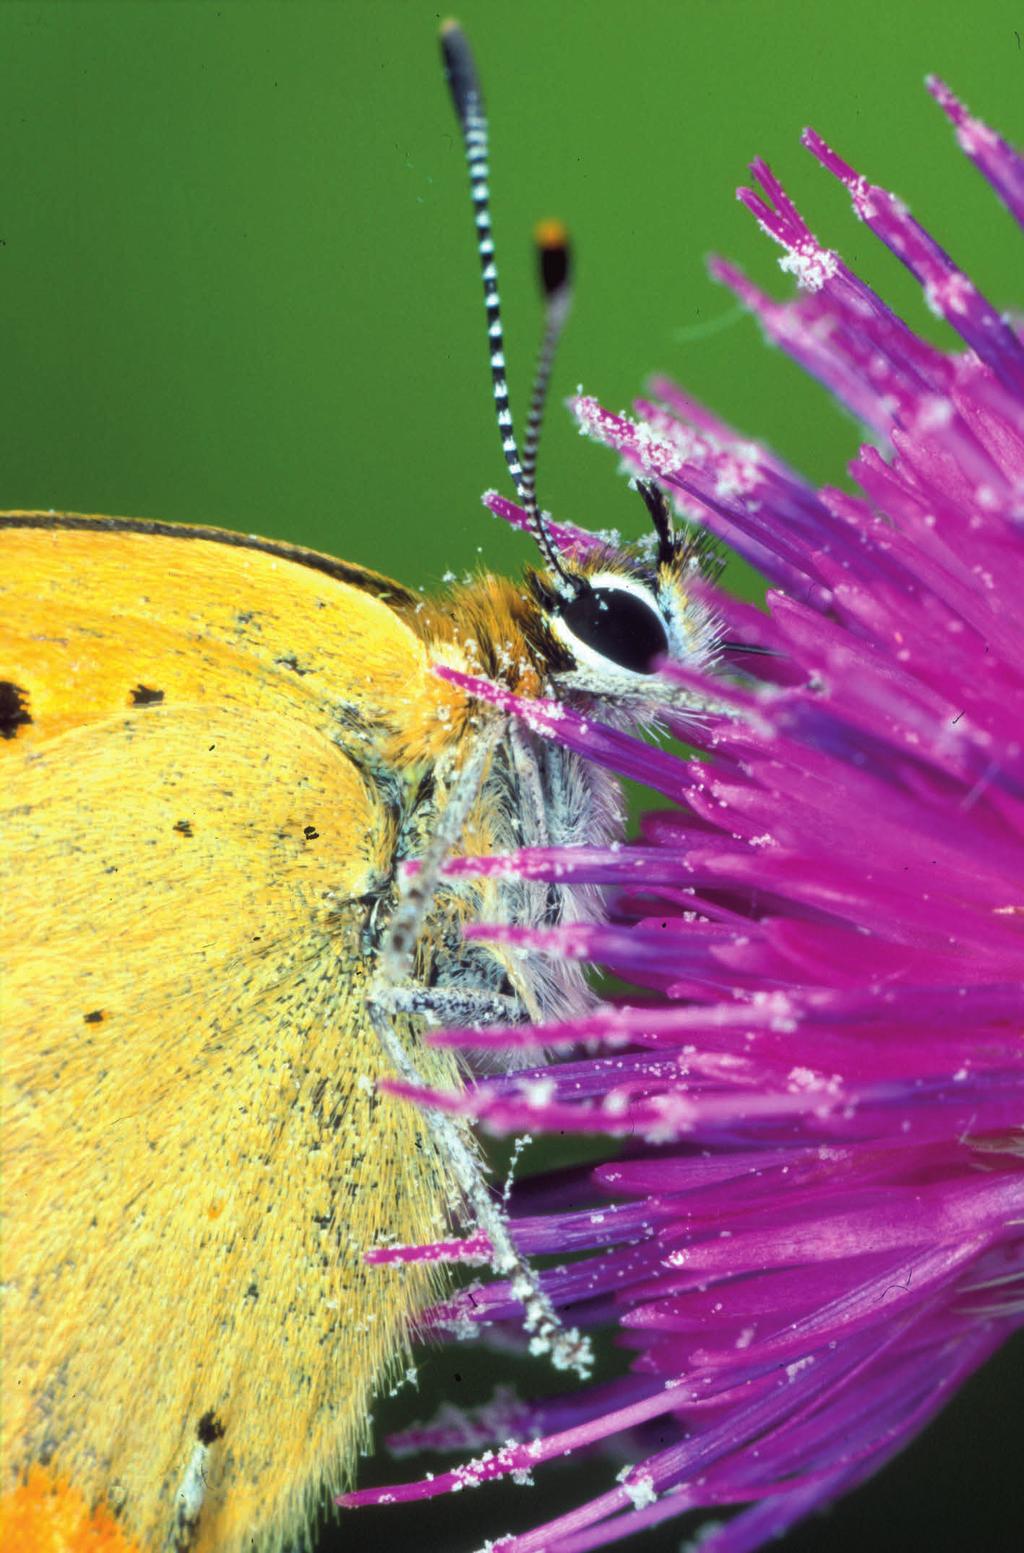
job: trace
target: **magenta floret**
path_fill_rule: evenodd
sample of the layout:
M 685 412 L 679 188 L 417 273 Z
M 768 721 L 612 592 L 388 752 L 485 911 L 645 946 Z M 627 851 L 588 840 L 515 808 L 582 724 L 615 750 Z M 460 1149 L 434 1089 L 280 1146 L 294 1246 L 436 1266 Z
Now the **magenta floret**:
M 512 1195 L 514 1237 L 524 1253 L 574 1255 L 542 1276 L 552 1303 L 581 1329 L 614 1320 L 633 1361 L 629 1377 L 533 1406 L 505 1401 L 472 1417 L 451 1413 L 402 1440 L 480 1451 L 473 1460 L 426 1481 L 345 1495 L 346 1505 L 416 1499 L 535 1469 L 545 1461 L 628 1434 L 633 1463 L 598 1496 L 547 1525 L 501 1542 L 512 1553 L 584 1553 L 692 1508 L 743 1509 L 701 1536 L 703 1553 L 750 1551 L 878 1470 L 1024 1320 L 1024 407 L 1024 342 L 893 196 L 857 175 L 812 131 L 804 143 L 848 187 L 857 213 L 908 266 L 967 348 L 949 355 L 922 341 L 812 233 L 764 162 L 740 197 L 778 244 L 803 293 L 787 304 L 770 300 L 723 260 L 712 268 L 759 317 L 767 334 L 826 385 L 886 446 L 864 446 L 851 467 L 861 495 L 815 488 L 662 379 L 630 419 L 581 396 L 574 405 L 582 428 L 766 573 L 767 613 L 698 584 L 732 640 L 761 648 L 702 673 L 669 665 L 665 672 L 713 709 L 691 722 L 666 698 L 665 722 L 700 753 L 685 759 L 571 711 L 443 671 L 545 735 L 671 797 L 676 808 L 648 814 L 638 843 L 452 861 L 449 873 L 501 873 L 610 890 L 611 919 L 544 931 L 480 924 L 473 935 L 601 964 L 639 989 L 634 998 L 552 1028 L 440 1032 L 437 1042 L 470 1050 L 504 1047 L 531 1065 L 482 1078 L 458 1096 L 394 1090 L 502 1130 L 554 1128 L 629 1139 L 625 1152 L 566 1185 L 552 1179 Z M 968 154 L 1024 224 L 1024 161 L 935 81 L 928 83 Z M 433 1334 L 519 1319 L 515 1290 L 495 1280 L 455 1295 L 427 1317 Z M 479 1237 L 411 1254 L 479 1258 L 487 1249 Z M 588 540 L 567 525 L 556 539 L 567 550 Z M 518 510 L 496 498 L 489 505 L 516 523 Z

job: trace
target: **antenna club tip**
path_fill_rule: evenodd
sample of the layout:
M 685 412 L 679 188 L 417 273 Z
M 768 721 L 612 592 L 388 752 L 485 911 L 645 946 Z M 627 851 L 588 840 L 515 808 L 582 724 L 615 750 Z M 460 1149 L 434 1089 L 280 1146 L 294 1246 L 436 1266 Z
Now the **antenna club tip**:
M 568 231 L 564 224 L 556 220 L 546 220 L 539 223 L 533 231 L 539 262 L 539 272 L 542 294 L 550 301 L 567 299 L 570 282 L 571 255 Z
M 562 222 L 556 219 L 547 219 L 538 222 L 534 229 L 534 239 L 538 247 L 543 250 L 548 250 L 569 247 L 569 237 L 568 230 Z
M 472 51 L 467 38 L 458 22 L 450 17 L 441 24 L 439 39 L 445 72 L 455 109 L 466 133 L 470 119 L 480 119 L 483 113 L 483 102 Z

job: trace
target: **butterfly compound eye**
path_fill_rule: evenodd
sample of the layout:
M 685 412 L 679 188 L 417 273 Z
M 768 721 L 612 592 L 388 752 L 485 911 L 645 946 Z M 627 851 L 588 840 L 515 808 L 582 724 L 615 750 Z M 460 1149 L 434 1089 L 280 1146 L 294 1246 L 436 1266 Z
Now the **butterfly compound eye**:
M 661 615 L 651 603 L 624 588 L 589 586 L 558 608 L 559 619 L 580 643 L 622 669 L 641 674 L 653 673 L 655 659 L 668 652 L 668 637 Z

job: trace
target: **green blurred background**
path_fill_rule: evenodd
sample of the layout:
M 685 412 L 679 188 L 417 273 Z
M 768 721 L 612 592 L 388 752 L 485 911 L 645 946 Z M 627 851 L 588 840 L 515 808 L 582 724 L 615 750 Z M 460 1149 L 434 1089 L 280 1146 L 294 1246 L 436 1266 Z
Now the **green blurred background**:
M 518 569 L 529 547 L 479 508 L 480 490 L 503 481 L 486 370 L 478 278 L 461 151 L 436 56 L 437 10 L 420 0 L 216 4 L 176 0 L 34 3 L 0 2 L 0 326 L 3 342 L 3 504 L 171 517 L 296 538 L 422 586 L 480 563 Z M 521 407 L 539 331 L 529 234 L 538 216 L 560 215 L 576 237 L 578 293 L 556 380 L 556 399 L 580 383 L 618 409 L 655 369 L 671 371 L 745 433 L 765 437 L 814 480 L 842 481 L 858 432 L 795 367 L 761 345 L 756 328 L 705 275 L 705 255 L 720 250 L 781 296 L 789 293 L 772 248 L 732 197 L 754 153 L 769 158 L 818 231 L 935 342 L 953 343 L 900 267 L 850 215 L 844 194 L 798 146 L 800 127 L 811 122 L 857 167 L 896 190 L 1000 307 L 1022 304 L 1022 251 L 1009 218 L 961 156 L 921 77 L 934 70 L 1009 138 L 1024 141 L 1024 4 L 868 0 L 847 8 L 796 0 L 466 1 L 458 12 L 478 51 L 493 127 L 492 180 L 513 393 Z M 835 1513 L 789 1537 L 785 1549 L 1013 1547 L 1020 1526 L 1018 1365 L 996 1365 L 900 1465 Z M 494 1489 L 418 1512 L 351 1516 L 323 1544 L 369 1549 L 405 1537 L 456 1551 L 607 1485 L 616 1467 L 600 1462 L 532 1492 Z M 556 404 L 542 448 L 542 498 L 560 517 L 639 532 L 642 516 L 607 455 L 582 443 Z M 425 1360 L 424 1396 L 389 1406 L 388 1419 L 431 1411 L 438 1393 L 460 1396 L 471 1372 L 468 1356 L 439 1354 Z M 637 1542 L 645 1550 L 677 1547 L 680 1531 L 669 1527 Z M 522 1377 L 522 1389 L 550 1389 L 550 1377 Z M 396 1471 L 373 1461 L 365 1480 Z

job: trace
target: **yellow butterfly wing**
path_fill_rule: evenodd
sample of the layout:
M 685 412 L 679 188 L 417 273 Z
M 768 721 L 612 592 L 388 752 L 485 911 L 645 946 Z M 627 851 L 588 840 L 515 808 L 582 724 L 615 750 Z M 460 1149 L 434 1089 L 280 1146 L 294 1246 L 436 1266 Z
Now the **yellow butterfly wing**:
M 373 1091 L 385 1066 L 364 1010 L 373 963 L 372 902 L 391 883 L 401 785 L 418 781 L 444 688 L 432 674 L 423 644 L 398 613 L 415 602 L 386 580 L 289 547 L 166 525 L 12 514 L 0 523 L 0 826 L 2 830 L 0 981 L 4 1037 L 3 1100 L 4 1461 L 8 1480 L 40 1461 L 95 1502 L 108 1501 L 141 1549 L 172 1546 L 176 1499 L 198 1439 L 212 1441 L 196 1549 L 274 1547 L 297 1532 L 323 1484 L 339 1485 L 363 1436 L 369 1394 L 402 1346 L 405 1322 L 430 1294 L 424 1273 L 363 1266 L 363 1252 L 384 1239 L 416 1240 L 443 1229 L 451 1186 L 416 1113 Z M 440 1058 L 420 1054 L 435 1079 L 452 1081 Z

